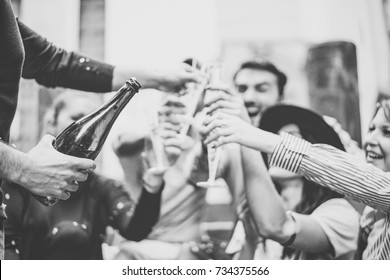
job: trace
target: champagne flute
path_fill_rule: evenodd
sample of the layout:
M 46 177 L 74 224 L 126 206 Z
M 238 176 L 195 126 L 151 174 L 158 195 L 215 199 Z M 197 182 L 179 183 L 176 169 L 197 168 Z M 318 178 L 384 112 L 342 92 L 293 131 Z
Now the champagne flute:
M 222 151 L 222 147 L 215 147 L 213 142 L 207 145 L 208 170 L 209 174 L 208 180 L 204 182 L 198 182 L 196 186 L 205 188 L 212 187 L 217 187 L 218 185 L 216 179 L 219 163 L 221 156 Z M 219 64 L 213 64 L 209 69 L 209 86 L 217 86 L 221 84 L 222 80 L 221 65 Z M 206 91 L 204 99 L 206 101 L 211 98 L 213 94 L 215 94 L 216 90 L 212 90 L 208 89 Z
M 180 101 L 185 105 L 186 109 L 186 113 L 181 127 L 180 134 L 184 135 L 188 133 L 189 129 L 191 126 L 191 121 L 196 113 L 198 108 L 198 104 L 202 101 L 203 97 L 204 91 L 208 83 L 208 79 L 206 75 L 207 67 L 200 63 L 196 60 L 192 58 L 191 66 L 194 71 L 199 71 L 203 77 L 202 81 L 197 83 L 193 82 L 187 84 L 185 90 L 179 94 Z
M 170 94 L 164 102 L 165 108 L 155 113 L 151 121 L 150 138 L 145 140 L 144 153 L 149 156 L 149 167 L 148 171 L 157 172 L 167 169 L 170 165 L 170 156 L 172 151 L 164 146 L 164 140 L 161 134 L 164 123 L 168 122 L 180 123 L 180 129 L 179 133 L 183 135 L 187 134 L 191 124 L 191 120 L 196 111 L 198 101 L 200 100 L 207 82 L 205 78 L 201 84 L 197 83 L 188 83 L 186 89 L 175 95 Z M 199 63 L 193 59 L 191 65 L 194 71 L 205 71 L 204 69 L 199 70 L 197 66 Z
M 159 112 L 154 112 L 150 125 L 150 130 L 149 137 L 145 137 L 144 154 L 148 159 L 148 171 L 152 173 L 157 173 L 164 172 L 168 168 L 169 164 L 167 156 L 164 149 L 164 144 L 163 139 L 160 134 L 161 117 Z
M 152 117 L 150 124 L 150 132 L 149 137 L 145 141 L 144 151 L 146 155 L 148 155 L 150 163 L 150 167 L 147 171 L 154 172 L 161 172 L 167 169 L 171 165 L 172 155 L 173 154 L 169 147 L 165 147 L 164 140 L 164 136 L 166 133 L 166 125 L 172 124 L 177 125 L 183 123 L 184 121 L 183 115 L 185 111 L 185 104 L 182 103 L 178 96 L 174 95 L 168 95 L 163 101 L 163 105 L 158 111 L 154 111 Z

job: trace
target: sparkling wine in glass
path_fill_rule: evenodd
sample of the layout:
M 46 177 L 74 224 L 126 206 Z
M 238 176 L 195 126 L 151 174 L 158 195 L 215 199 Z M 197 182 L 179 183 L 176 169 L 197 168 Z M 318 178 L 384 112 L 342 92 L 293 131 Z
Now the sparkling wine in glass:
M 162 117 L 157 111 L 150 125 L 150 130 L 149 137 L 146 137 L 145 141 L 144 150 L 144 154 L 148 162 L 148 171 L 154 173 L 159 173 L 164 171 L 169 167 L 169 162 L 165 151 L 164 142 L 162 137 L 160 133 L 161 125 L 161 119 Z
M 215 187 L 219 186 L 216 181 L 217 173 L 222 151 L 222 147 L 215 147 L 214 143 L 207 144 L 208 171 L 209 175 L 207 182 L 197 182 L 197 186 L 206 188 L 211 187 Z M 213 64 L 208 71 L 209 75 L 209 82 L 208 86 L 212 87 L 216 87 L 216 88 L 222 84 L 221 65 L 217 64 Z M 207 89 L 204 97 L 206 101 L 212 97 L 212 95 L 216 94 L 219 90 L 211 89 Z
M 186 111 L 181 127 L 180 134 L 184 135 L 188 133 L 192 121 L 194 116 L 197 112 L 199 103 L 203 100 L 203 95 L 206 87 L 208 83 L 208 79 L 206 75 L 207 70 L 206 66 L 195 59 L 191 59 L 190 62 L 185 62 L 190 64 L 194 71 L 199 71 L 199 72 L 203 78 L 200 82 L 192 82 L 188 83 L 183 91 L 178 94 L 179 98 L 182 103 L 186 107 Z

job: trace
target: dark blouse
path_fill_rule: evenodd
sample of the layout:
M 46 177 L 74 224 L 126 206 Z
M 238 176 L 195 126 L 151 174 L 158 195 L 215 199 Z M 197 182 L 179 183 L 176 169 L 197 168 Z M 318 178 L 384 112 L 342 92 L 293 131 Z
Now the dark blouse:
M 21 259 L 102 259 L 102 251 L 101 246 L 105 236 L 105 228 L 109 225 L 118 230 L 121 235 L 130 240 L 140 241 L 147 236 L 158 219 L 160 206 L 161 191 L 156 194 L 148 193 L 144 188 L 138 203 L 133 201 L 121 183 L 91 172 L 86 182 L 80 183 L 79 190 L 66 201 L 61 201 L 50 207 L 44 206 L 30 196 L 22 224 Z

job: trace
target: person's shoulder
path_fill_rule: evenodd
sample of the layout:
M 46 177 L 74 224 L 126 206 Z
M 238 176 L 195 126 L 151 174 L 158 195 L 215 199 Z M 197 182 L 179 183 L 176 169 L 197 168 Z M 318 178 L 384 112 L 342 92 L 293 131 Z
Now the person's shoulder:
M 316 210 L 319 209 L 326 207 L 344 207 L 353 209 L 353 206 L 344 198 L 331 198 L 320 205 Z
M 351 217 L 353 216 L 357 218 L 358 220 L 359 214 L 356 210 L 351 204 L 349 201 L 344 198 L 333 198 L 328 200 L 323 203 L 313 211 L 312 216 L 317 216 L 338 217 L 344 217 L 348 215 Z
M 359 232 L 359 214 L 347 200 L 343 198 L 333 198 L 320 205 L 311 215 L 312 218 L 316 220 L 321 227 L 329 241 L 332 245 L 334 249 L 334 253 L 331 257 L 336 259 L 351 258 L 355 251 Z

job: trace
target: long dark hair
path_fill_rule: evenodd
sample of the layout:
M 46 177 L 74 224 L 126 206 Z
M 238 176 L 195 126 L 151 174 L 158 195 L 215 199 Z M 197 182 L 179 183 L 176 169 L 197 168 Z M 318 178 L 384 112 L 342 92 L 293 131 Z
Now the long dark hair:
M 343 195 L 333 191 L 318 184 L 303 178 L 304 183 L 302 193 L 302 198 L 299 204 L 294 208 L 294 212 L 302 214 L 309 215 L 318 207 L 325 202 L 333 198 L 339 198 L 343 197 Z M 301 250 L 294 249 L 289 247 L 284 247 L 282 258 L 290 258 L 295 256 L 298 257 Z M 309 131 L 303 129 L 297 124 L 300 130 L 303 139 L 307 141 L 312 143 L 316 143 L 320 142 L 319 139 L 315 139 Z M 311 259 L 308 253 L 306 259 Z
M 343 195 L 333 191 L 318 184 L 303 178 L 304 184 L 302 195 L 302 199 L 300 203 L 295 207 L 294 211 L 301 214 L 310 214 L 319 206 L 323 203 L 330 199 L 343 197 Z M 311 135 L 310 131 L 302 130 L 300 127 L 302 138 L 311 143 L 316 143 L 320 142 Z

